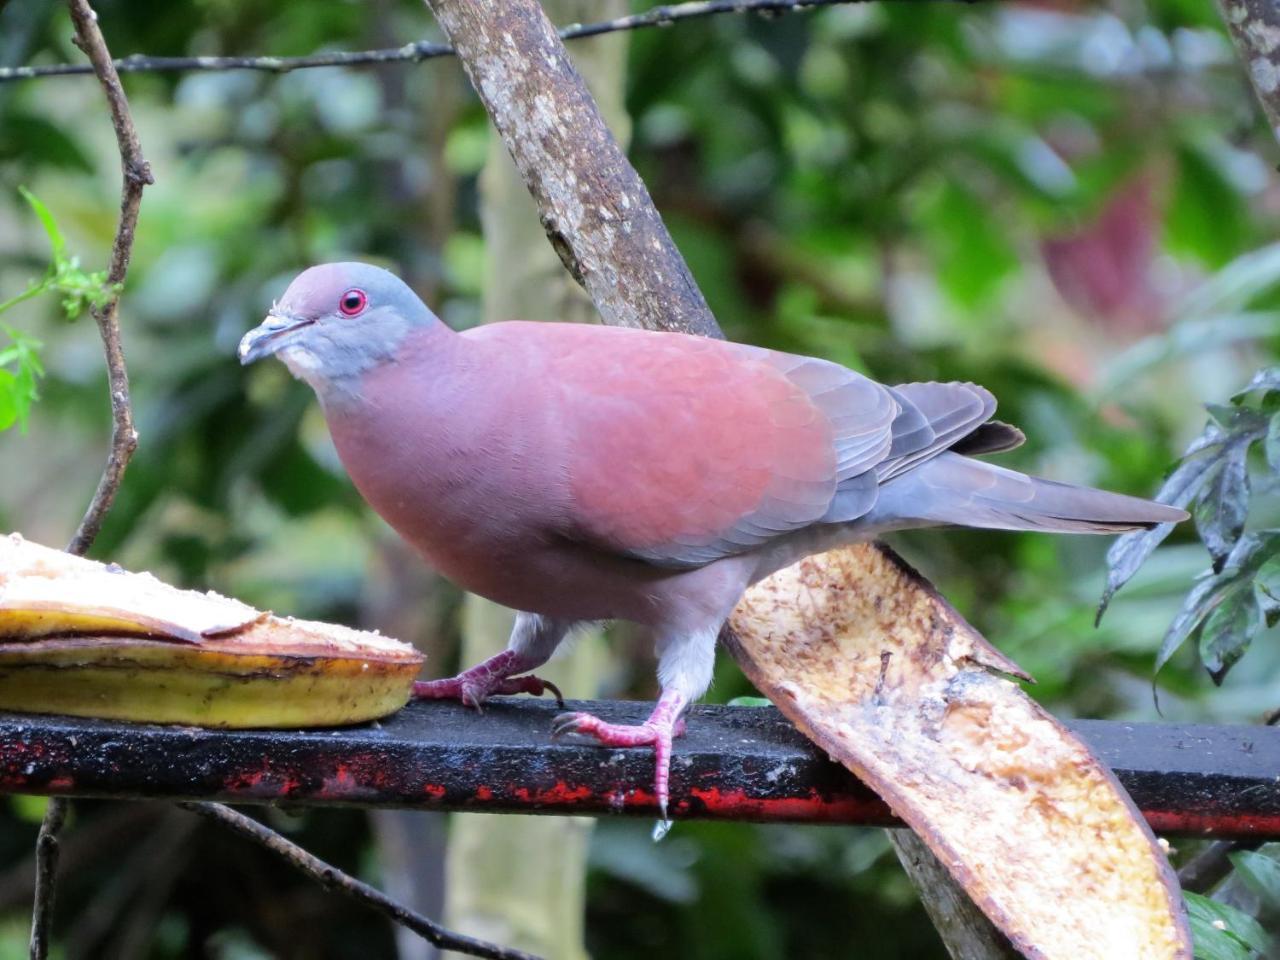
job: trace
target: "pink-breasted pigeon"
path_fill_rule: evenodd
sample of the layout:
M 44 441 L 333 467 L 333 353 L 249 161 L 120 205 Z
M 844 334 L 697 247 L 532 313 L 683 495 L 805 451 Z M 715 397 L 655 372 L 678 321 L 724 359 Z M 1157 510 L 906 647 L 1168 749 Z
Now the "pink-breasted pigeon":
M 416 696 L 459 699 L 477 707 L 490 693 L 543 692 L 544 684 L 528 672 L 545 663 L 574 623 L 620 619 L 648 626 L 655 633 L 662 695 L 642 725 L 608 724 L 585 712 L 559 715 L 554 732 L 586 734 L 609 746 L 653 745 L 656 755 L 655 794 L 665 820 L 671 741 L 682 730 L 681 714 L 710 686 L 719 628 L 748 585 L 806 555 L 904 528 L 945 525 L 1011 530 L 1110 533 L 1186 519 L 1182 510 L 1140 499 L 1034 478 L 970 457 L 1017 446 L 1022 433 L 991 418 L 997 404 L 989 392 L 971 383 L 915 383 L 886 386 L 829 361 L 686 335 L 582 324 L 504 322 L 454 333 L 395 275 L 368 265 L 340 262 L 305 270 L 238 348 L 243 364 L 274 353 L 317 393 L 339 456 L 361 494 L 433 567 L 462 587 L 519 611 L 507 650 L 456 677 L 416 685 Z

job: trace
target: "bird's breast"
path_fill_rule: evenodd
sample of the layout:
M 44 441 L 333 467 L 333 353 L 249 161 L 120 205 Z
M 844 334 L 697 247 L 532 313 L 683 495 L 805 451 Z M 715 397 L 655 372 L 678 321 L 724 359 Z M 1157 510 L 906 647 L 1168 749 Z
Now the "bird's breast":
M 517 608 L 536 610 L 530 603 L 546 590 L 547 577 L 561 575 L 578 562 L 573 549 L 555 534 L 567 509 L 567 487 L 551 411 L 522 378 L 474 375 L 467 371 L 415 371 L 411 365 L 394 365 L 368 375 L 358 401 L 325 409 L 336 450 L 356 487 L 373 508 L 438 571 L 462 587 Z

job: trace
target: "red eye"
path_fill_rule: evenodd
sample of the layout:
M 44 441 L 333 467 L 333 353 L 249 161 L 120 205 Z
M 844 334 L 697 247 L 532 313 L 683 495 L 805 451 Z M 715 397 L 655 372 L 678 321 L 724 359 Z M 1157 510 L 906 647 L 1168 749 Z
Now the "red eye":
M 349 317 L 359 315 L 367 306 L 367 296 L 364 291 L 354 288 L 346 291 L 339 300 L 339 309 L 342 314 Z

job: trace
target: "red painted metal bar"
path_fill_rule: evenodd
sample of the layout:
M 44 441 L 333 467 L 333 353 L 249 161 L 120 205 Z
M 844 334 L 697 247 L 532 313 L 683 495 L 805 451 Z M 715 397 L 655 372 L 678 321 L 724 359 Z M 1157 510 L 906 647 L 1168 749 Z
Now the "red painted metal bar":
M 415 703 L 382 722 L 343 729 L 229 731 L 0 713 L 0 792 L 126 798 L 215 799 L 241 803 L 337 804 L 553 814 L 656 814 L 649 786 L 653 764 L 647 752 L 551 741 L 548 735 L 556 707 L 548 701 L 499 697 L 480 715 L 452 703 Z M 825 823 L 892 824 L 888 808 L 844 768 L 832 763 L 772 708 L 703 707 L 694 708 L 687 736 L 678 741 L 672 768 L 673 817 Z M 1113 769 L 1157 831 L 1229 837 L 1280 837 L 1280 728 L 1075 721 L 1071 725 Z M 586 705 L 608 719 L 634 722 L 646 715 L 646 703 L 605 702 Z

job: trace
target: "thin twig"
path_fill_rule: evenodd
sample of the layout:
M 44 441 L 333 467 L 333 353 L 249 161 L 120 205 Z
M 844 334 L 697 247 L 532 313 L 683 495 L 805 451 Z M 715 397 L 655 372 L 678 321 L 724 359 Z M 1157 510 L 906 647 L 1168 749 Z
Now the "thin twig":
M 59 835 L 68 811 L 67 801 L 62 798 L 50 798 L 37 840 L 35 861 L 36 869 L 35 894 L 29 945 L 29 954 L 32 960 L 44 960 L 47 954 L 59 856 Z
M 116 61 L 115 66 L 119 72 L 184 72 L 246 69 L 280 74 L 299 69 L 323 67 L 360 67 L 391 63 L 413 63 L 454 54 L 453 47 L 447 44 L 423 41 L 398 47 L 355 52 L 329 52 L 297 57 L 256 56 L 153 57 L 135 55 Z M 866 0 L 695 0 L 691 2 L 659 6 L 641 13 L 587 24 L 571 24 L 557 31 L 563 40 L 579 39 L 612 32 L 664 26 L 723 13 L 757 13 L 765 15 L 779 15 L 811 8 L 857 3 Z M 76 64 L 0 68 L 0 82 L 91 73 L 89 66 Z
M 540 960 L 536 956 L 516 949 L 504 947 L 451 931 L 402 905 L 371 886 L 341 871 L 249 817 L 222 804 L 207 802 L 181 802 L 179 806 L 218 823 L 240 834 L 278 856 L 319 883 L 327 890 L 344 894 L 380 912 L 392 920 L 416 932 L 438 948 L 494 960 Z
M 88 56 L 105 92 L 110 109 L 121 159 L 123 180 L 120 216 L 106 280 L 112 294 L 105 304 L 92 310 L 103 341 L 107 366 L 113 423 L 109 455 L 100 482 L 81 522 L 67 549 L 74 554 L 84 554 L 95 540 L 122 481 L 124 472 L 137 445 L 137 434 L 133 424 L 128 375 L 121 343 L 118 315 L 119 293 L 123 286 L 132 250 L 139 208 L 144 187 L 154 182 L 149 165 L 143 156 L 139 140 L 118 74 L 97 24 L 97 16 L 86 0 L 69 0 L 69 7 L 76 32 L 75 44 Z
M 130 406 L 128 377 L 120 337 L 118 305 L 131 254 L 142 190 L 154 180 L 142 152 L 122 85 L 88 0 L 68 0 L 77 45 L 88 57 L 109 105 L 121 160 L 123 181 L 120 216 L 107 275 L 110 297 L 104 304 L 91 309 L 104 345 L 113 422 L 110 448 L 101 481 L 67 550 L 82 556 L 94 542 L 122 481 L 125 469 L 138 443 Z M 36 878 L 29 949 L 31 960 L 42 960 L 46 957 L 56 891 L 56 871 L 59 849 L 58 835 L 69 811 L 66 798 L 50 798 L 36 846 Z

